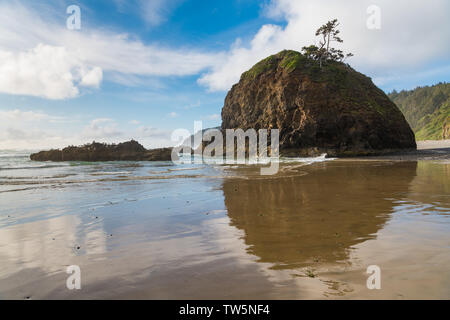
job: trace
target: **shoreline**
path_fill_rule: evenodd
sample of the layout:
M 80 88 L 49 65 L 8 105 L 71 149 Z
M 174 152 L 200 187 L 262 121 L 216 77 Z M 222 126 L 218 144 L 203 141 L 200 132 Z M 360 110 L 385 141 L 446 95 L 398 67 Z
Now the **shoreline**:
M 386 160 L 391 161 L 400 161 L 439 160 L 450 160 L 450 139 L 446 140 L 433 140 L 417 141 L 417 150 L 404 151 L 400 151 L 377 155 L 339 157 L 335 157 L 336 160 L 345 161 L 349 160 L 354 161 L 380 160 L 382 161 Z M 158 151 L 163 149 L 148 150 L 151 151 Z M 128 161 L 133 161 L 132 159 L 128 159 Z M 108 161 L 101 161 L 103 162 L 109 162 Z M 285 158 L 291 158 L 290 156 Z
M 384 161 L 384 160 L 391 161 L 420 161 L 425 160 L 438 161 L 436 160 L 443 161 L 450 160 L 450 140 L 428 140 L 424 141 L 417 141 L 417 150 L 389 153 L 391 154 L 369 156 L 337 158 L 337 160 L 342 161 L 349 161 L 347 160 L 356 161 L 375 161 L 379 160 Z

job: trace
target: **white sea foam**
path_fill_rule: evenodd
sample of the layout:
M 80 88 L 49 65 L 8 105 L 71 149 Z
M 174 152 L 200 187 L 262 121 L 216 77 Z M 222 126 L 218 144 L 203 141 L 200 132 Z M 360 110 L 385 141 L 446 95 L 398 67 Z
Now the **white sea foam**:
M 237 159 L 230 160 L 218 157 L 207 157 L 199 155 L 181 154 L 180 157 L 180 163 L 200 163 L 220 165 L 249 165 L 268 164 L 272 162 L 285 163 L 296 163 L 300 162 L 305 163 L 312 163 L 330 161 L 337 159 L 335 158 L 327 158 L 327 154 L 323 154 L 319 156 L 315 157 L 261 157 L 246 159 L 245 162 L 241 160 L 235 160 Z

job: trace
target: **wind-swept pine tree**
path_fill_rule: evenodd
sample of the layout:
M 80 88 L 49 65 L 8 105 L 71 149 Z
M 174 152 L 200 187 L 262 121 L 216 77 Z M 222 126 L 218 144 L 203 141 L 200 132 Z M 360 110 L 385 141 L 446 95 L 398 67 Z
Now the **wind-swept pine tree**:
M 339 36 L 340 31 L 337 29 L 340 24 L 337 19 L 329 21 L 323 25 L 317 30 L 315 35 L 321 37 L 321 39 L 319 42 L 319 46 L 314 45 L 306 46 L 302 48 L 302 52 L 309 58 L 318 61 L 322 69 L 323 62 L 330 61 L 336 61 L 343 62 L 346 58 L 354 56 L 350 53 L 346 54 L 341 50 L 331 47 L 331 43 L 334 42 L 342 43 L 343 41 Z

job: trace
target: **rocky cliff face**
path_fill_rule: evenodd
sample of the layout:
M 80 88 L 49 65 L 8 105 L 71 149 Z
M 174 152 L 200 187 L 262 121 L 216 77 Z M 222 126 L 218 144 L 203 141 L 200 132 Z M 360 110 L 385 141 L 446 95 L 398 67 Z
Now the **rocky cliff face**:
M 107 144 L 93 142 L 93 143 L 78 147 L 72 146 L 59 150 L 42 151 L 31 155 L 30 159 L 34 161 L 86 161 L 90 162 L 101 161 L 167 161 L 171 160 L 171 153 L 172 149 L 168 148 L 148 150 L 136 141 L 132 140 L 127 142 L 109 145 Z
M 232 87 L 226 98 L 222 113 L 222 129 L 280 129 L 280 150 L 283 155 L 313 155 L 326 152 L 331 156 L 360 155 L 374 154 L 402 149 L 415 149 L 416 145 L 413 132 L 402 114 L 393 102 L 367 77 L 343 63 L 330 62 L 322 69 L 315 63 L 296 51 L 283 51 L 265 59 L 243 74 L 239 82 Z
M 443 139 L 450 139 L 450 116 L 448 117 L 447 117 L 443 125 L 442 136 Z

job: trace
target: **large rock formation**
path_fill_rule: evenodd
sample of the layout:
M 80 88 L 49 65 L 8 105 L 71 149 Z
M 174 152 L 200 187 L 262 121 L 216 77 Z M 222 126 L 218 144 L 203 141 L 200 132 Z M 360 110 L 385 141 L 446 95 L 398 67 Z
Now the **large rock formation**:
M 316 62 L 295 51 L 283 51 L 261 61 L 242 75 L 240 81 L 232 87 L 226 98 L 222 113 L 222 129 L 265 129 L 271 128 L 280 130 L 280 150 L 283 155 L 313 155 L 326 152 L 331 156 L 362 155 L 374 154 L 405 149 L 416 149 L 414 134 L 403 115 L 386 94 L 372 83 L 371 79 L 357 72 L 347 65 L 339 62 L 330 62 L 321 69 Z
M 172 148 L 166 148 L 149 150 L 145 149 L 142 145 L 132 139 L 131 141 L 117 144 L 92 143 L 77 147 L 75 146 L 70 146 L 60 150 L 43 151 L 31 155 L 30 159 L 34 161 L 53 161 L 57 162 L 64 161 L 86 161 L 90 162 L 103 161 L 171 161 L 171 156 Z

